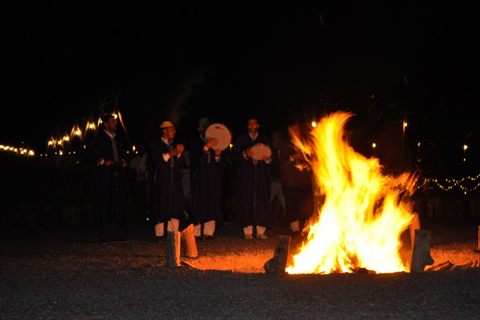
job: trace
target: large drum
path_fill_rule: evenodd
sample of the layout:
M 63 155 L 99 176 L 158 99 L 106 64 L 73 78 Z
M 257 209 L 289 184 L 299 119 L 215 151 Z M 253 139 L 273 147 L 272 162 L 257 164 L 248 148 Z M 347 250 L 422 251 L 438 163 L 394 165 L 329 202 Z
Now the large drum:
M 218 144 L 212 149 L 217 150 L 224 150 L 230 145 L 232 136 L 230 130 L 224 125 L 219 123 L 215 123 L 210 125 L 207 129 L 205 133 L 205 138 L 206 136 L 207 140 L 214 139 L 218 139 Z
M 271 157 L 272 152 L 268 145 L 262 144 L 263 143 L 258 143 L 253 146 L 250 149 L 252 153 L 252 158 L 256 160 L 262 160 L 266 157 Z

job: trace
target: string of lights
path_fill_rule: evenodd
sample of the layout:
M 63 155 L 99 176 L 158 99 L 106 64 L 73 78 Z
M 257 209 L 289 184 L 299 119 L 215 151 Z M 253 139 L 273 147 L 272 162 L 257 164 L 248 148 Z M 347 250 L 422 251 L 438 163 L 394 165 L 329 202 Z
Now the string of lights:
M 7 145 L 0 144 L 0 151 L 9 152 L 17 154 L 17 155 L 34 156 L 35 154 L 34 150 L 24 148 L 20 147 L 15 147 Z
M 101 106 L 97 121 L 91 113 L 88 117 L 84 127 L 77 123 L 71 128 L 70 132 L 65 132 L 62 134 L 58 132 L 54 133 L 47 142 L 47 148 L 45 153 L 39 156 L 58 155 L 62 156 L 65 155 L 74 155 L 86 149 L 86 140 L 87 135 L 93 136 L 102 123 L 101 117 L 105 114 L 103 110 L 103 106 Z M 124 130 L 126 130 L 122 120 L 120 111 L 116 109 L 112 114 L 117 120 L 118 118 Z M 138 153 L 133 144 L 132 149 L 133 153 Z M 128 149 L 126 153 L 131 153 Z
M 480 187 L 480 173 L 476 176 L 467 176 L 460 179 L 438 179 L 430 178 L 420 179 L 417 182 L 417 188 L 422 189 L 426 189 L 430 187 L 434 186 L 446 192 L 459 190 L 463 191 L 465 195 L 474 191 Z

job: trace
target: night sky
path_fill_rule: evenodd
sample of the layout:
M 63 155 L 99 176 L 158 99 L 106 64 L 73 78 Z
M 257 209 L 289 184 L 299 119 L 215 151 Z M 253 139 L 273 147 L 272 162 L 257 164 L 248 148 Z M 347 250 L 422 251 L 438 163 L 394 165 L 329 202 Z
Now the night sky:
M 346 110 L 356 114 L 351 124 L 352 144 L 369 157 L 371 142 L 376 141 L 389 147 L 376 151 L 386 164 L 398 161 L 398 151 L 401 147 L 401 121 L 406 118 L 409 124 L 406 145 L 408 157 L 419 157 L 431 164 L 425 170 L 441 171 L 456 165 L 462 156 L 461 145 L 469 143 L 471 156 L 475 159 L 475 146 L 480 149 L 478 123 L 479 56 L 476 44 L 479 35 L 473 8 L 461 7 L 455 2 L 431 5 L 405 1 L 395 4 L 371 1 L 348 6 L 318 1 L 305 4 L 262 5 L 245 2 L 231 3 L 223 2 L 189 3 L 185 1 L 165 2 L 151 1 L 141 4 L 122 3 L 86 5 L 72 1 L 56 4 L 23 5 L 10 3 L 3 9 L 2 109 L 0 143 L 30 146 L 42 153 L 52 132 L 68 130 L 84 118 L 104 100 L 109 101 L 116 95 L 131 143 L 145 143 L 158 133 L 158 126 L 164 119 L 176 122 L 178 137 L 187 139 L 196 135 L 196 122 L 205 115 L 215 122 L 222 122 L 231 128 L 234 137 L 243 132 L 248 116 L 260 118 L 260 129 L 268 134 L 282 129 L 290 119 L 318 118 L 329 111 Z M 429 148 L 417 150 L 418 141 Z M 444 154 L 450 155 L 453 159 L 446 164 Z

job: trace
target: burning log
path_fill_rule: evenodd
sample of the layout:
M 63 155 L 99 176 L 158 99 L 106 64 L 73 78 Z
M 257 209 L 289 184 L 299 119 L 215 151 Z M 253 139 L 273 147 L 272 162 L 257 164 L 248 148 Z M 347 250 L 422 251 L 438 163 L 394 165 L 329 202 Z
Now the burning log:
M 426 265 L 433 265 L 434 261 L 431 256 L 430 251 L 430 241 L 431 233 L 427 231 L 415 230 L 414 246 L 412 254 L 411 270 L 410 271 L 411 273 L 420 272 L 424 272 Z
M 425 267 L 425 272 L 437 271 L 437 270 L 445 265 L 447 265 L 451 263 L 448 261 L 446 261 L 444 262 L 432 265 L 426 268 Z
M 355 273 L 366 274 L 376 274 L 376 271 L 367 269 L 362 267 L 358 267 L 360 268 L 355 268 Z
M 447 264 L 445 264 L 442 266 L 436 269 L 435 271 L 443 271 L 451 269 L 454 265 L 454 264 L 448 261 Z
M 418 214 L 414 214 L 414 216 L 410 225 L 410 236 L 412 249 L 413 251 L 414 246 L 415 234 L 415 230 L 421 230 L 420 222 Z
M 274 274 L 276 275 L 285 273 L 291 237 L 289 236 L 279 235 L 277 238 L 276 246 L 275 250 L 274 257 L 266 262 L 264 265 L 265 272 L 268 274 Z
M 455 265 L 453 269 L 451 270 L 458 271 L 464 269 L 465 269 L 469 268 L 473 266 L 473 262 L 472 261 L 470 262 L 458 265 Z
M 180 259 L 181 247 L 181 232 L 170 232 L 170 230 L 167 234 L 167 238 L 166 265 L 169 267 L 179 267 L 181 263 Z
M 181 232 L 182 247 L 184 248 L 185 252 L 185 256 L 189 258 L 193 258 L 198 257 L 198 252 L 196 244 L 196 242 L 194 234 L 194 228 L 193 224 L 191 224 Z

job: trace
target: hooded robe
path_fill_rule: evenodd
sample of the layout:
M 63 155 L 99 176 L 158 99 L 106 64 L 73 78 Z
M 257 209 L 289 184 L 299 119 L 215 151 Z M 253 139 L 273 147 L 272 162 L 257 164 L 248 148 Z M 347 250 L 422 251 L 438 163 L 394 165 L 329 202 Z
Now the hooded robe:
M 283 144 L 281 148 L 279 158 L 280 166 L 281 182 L 285 201 L 286 211 L 288 222 L 293 222 L 297 220 L 303 221 L 307 220 L 313 215 L 314 207 L 312 181 L 312 174 L 309 165 L 305 160 L 297 159 L 291 160 L 290 157 L 297 152 L 297 148 L 291 140 Z
M 257 137 L 253 140 L 247 131 L 238 137 L 233 148 L 233 156 L 235 161 L 237 172 L 237 195 L 241 216 L 242 227 L 255 226 L 259 226 L 271 228 L 273 221 L 272 207 L 270 199 L 271 195 L 271 181 L 269 164 L 262 160 L 255 160 L 251 158 L 244 159 L 243 152 L 247 149 L 258 143 L 268 145 L 271 149 L 271 144 L 269 138 L 265 135 L 258 133 Z
M 173 218 L 181 220 L 184 218 L 184 194 L 183 189 L 182 174 L 181 170 L 185 167 L 186 163 L 185 156 L 182 154 L 178 156 L 171 156 L 166 162 L 163 155 L 169 152 L 173 146 L 173 140 L 170 144 L 166 144 L 161 138 L 151 147 L 151 161 L 154 168 L 154 203 L 152 215 L 152 221 L 154 224 L 165 223 Z
M 125 237 L 127 232 L 126 225 L 128 219 L 127 204 L 127 195 L 125 179 L 125 171 L 121 164 L 121 160 L 126 158 L 126 151 L 117 134 L 113 139 L 104 130 L 100 130 L 94 138 L 86 154 L 88 162 L 94 167 L 94 175 L 96 191 L 95 194 L 96 206 L 98 213 L 98 222 L 100 226 L 100 235 L 103 241 L 114 240 L 119 237 Z M 102 158 L 105 161 L 110 160 L 116 163 L 110 166 L 106 166 L 101 163 Z
M 212 148 L 205 152 L 204 147 L 206 142 L 200 135 L 192 140 L 190 148 L 191 167 L 192 202 L 194 214 L 196 218 L 195 225 L 202 224 L 206 222 L 214 220 L 218 224 L 223 224 L 222 205 L 222 168 L 224 164 L 223 156 L 221 155 L 217 162 L 215 158 L 215 152 Z

